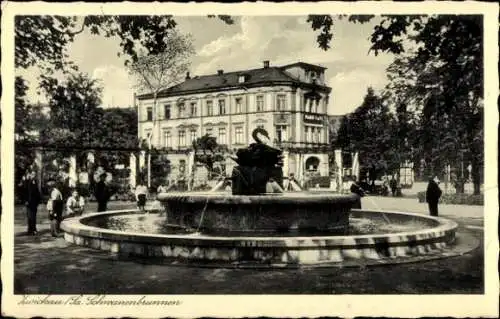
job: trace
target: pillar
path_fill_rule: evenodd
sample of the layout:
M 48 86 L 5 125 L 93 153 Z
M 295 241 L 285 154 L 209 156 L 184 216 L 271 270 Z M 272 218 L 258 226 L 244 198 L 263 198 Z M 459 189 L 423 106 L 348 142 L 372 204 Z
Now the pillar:
M 321 164 L 322 168 L 320 174 L 321 172 L 321 176 L 328 176 L 329 174 L 329 161 L 328 154 L 324 154 L 322 157 L 322 161 Z
M 302 185 L 304 181 L 304 164 L 305 166 L 303 159 L 304 157 L 302 153 L 298 153 L 297 160 L 297 179 Z
M 290 151 L 286 150 L 282 152 L 283 158 L 283 168 L 282 166 L 283 172 L 283 176 L 287 177 L 290 175 L 289 166 L 289 152 Z
M 343 178 L 343 171 L 342 154 L 342 150 L 336 150 L 334 151 L 335 157 L 335 161 L 337 168 L 336 177 L 337 175 L 337 191 L 340 192 L 342 191 L 342 187 L 343 181 L 342 176 Z
M 145 157 L 146 153 L 145 151 L 141 151 L 139 157 L 139 168 L 142 169 L 145 167 Z
M 69 186 L 72 187 L 76 187 L 76 186 L 78 179 L 77 173 L 76 170 L 77 166 L 76 159 L 76 155 L 71 155 L 69 159 L 69 173 L 68 171 L 69 178 Z
M 133 188 L 137 187 L 136 186 L 136 182 L 137 172 L 136 167 L 137 163 L 137 159 L 134 153 L 130 153 L 129 164 L 130 173 L 129 178 L 129 185 Z
M 187 161 L 186 174 L 187 180 L 188 190 L 192 190 L 194 186 L 195 182 L 195 177 L 194 175 L 195 171 L 194 164 L 195 166 L 194 158 L 195 154 L 194 150 L 190 150 L 188 154 Z
M 357 179 L 359 179 L 359 157 L 358 152 L 355 152 L 353 156 L 352 167 L 352 172 L 351 174 L 356 176 Z

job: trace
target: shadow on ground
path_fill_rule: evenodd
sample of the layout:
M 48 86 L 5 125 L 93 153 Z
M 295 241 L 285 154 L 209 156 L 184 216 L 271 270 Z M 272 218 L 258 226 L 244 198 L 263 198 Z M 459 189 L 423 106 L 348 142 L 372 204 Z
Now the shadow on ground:
M 195 294 L 404 294 L 483 294 L 483 248 L 481 231 L 464 230 L 479 238 L 481 243 L 477 249 L 466 255 L 444 259 L 408 264 L 390 265 L 374 267 L 259 270 L 243 269 L 204 268 L 143 264 L 130 261 L 117 260 L 108 253 L 71 245 L 65 242 L 63 238 L 52 238 L 49 233 L 43 232 L 38 236 L 18 235 L 15 239 L 15 258 L 14 262 L 15 276 L 14 289 L 16 294 Z

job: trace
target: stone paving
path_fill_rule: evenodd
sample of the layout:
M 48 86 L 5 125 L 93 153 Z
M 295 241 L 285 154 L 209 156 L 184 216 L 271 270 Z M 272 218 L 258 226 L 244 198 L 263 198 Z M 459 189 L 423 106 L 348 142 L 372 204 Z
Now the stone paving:
M 480 247 L 469 254 L 457 257 L 409 264 L 391 265 L 376 267 L 262 270 L 186 267 L 149 264 L 145 261 L 118 260 L 106 253 L 68 244 L 61 238 L 54 239 L 50 236 L 43 208 L 39 214 L 39 235 L 35 237 L 25 236 L 24 215 L 22 208 L 16 209 L 15 232 L 14 289 L 16 293 L 61 294 L 119 294 L 123 293 L 144 294 L 282 294 L 341 294 L 434 293 L 483 293 L 483 247 L 482 242 L 483 206 L 440 205 L 441 216 L 456 220 L 461 226 L 461 231 L 480 239 Z M 364 197 L 363 209 L 379 209 L 427 213 L 426 204 L 420 203 L 415 199 L 383 197 Z M 110 209 L 133 207 L 133 203 L 111 203 Z M 464 225 L 476 225 L 477 229 L 466 229 Z

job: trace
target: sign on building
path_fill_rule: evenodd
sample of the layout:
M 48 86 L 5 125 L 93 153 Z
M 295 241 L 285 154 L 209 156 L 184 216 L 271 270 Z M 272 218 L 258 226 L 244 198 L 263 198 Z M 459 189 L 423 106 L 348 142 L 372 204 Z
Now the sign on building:
M 324 118 L 322 115 L 314 114 L 305 114 L 304 113 L 303 118 L 304 123 L 315 124 L 323 124 L 324 122 Z

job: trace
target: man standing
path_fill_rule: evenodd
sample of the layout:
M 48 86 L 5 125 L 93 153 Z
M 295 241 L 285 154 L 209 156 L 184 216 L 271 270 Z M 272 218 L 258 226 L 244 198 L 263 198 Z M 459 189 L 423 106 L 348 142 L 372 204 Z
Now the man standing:
M 432 216 L 438 216 L 438 203 L 441 196 L 442 192 L 438 184 L 439 182 L 437 175 L 434 179 L 430 178 L 429 181 L 426 193 L 426 200 L 428 204 L 431 217 Z
M 37 209 L 40 203 L 41 199 L 41 195 L 35 177 L 36 175 L 34 171 L 32 171 L 27 174 L 23 187 L 24 202 L 26 207 L 28 228 L 27 231 L 28 235 L 37 235 L 36 221 Z
M 99 178 L 100 178 L 99 182 L 96 185 L 95 191 L 95 195 L 98 205 L 98 207 L 97 211 L 99 212 L 103 212 L 107 210 L 107 202 L 109 201 L 110 195 L 110 191 L 108 186 L 105 181 L 106 177 L 106 173 L 102 173 L 104 174 L 101 174 Z
M 394 197 L 396 196 L 397 188 L 398 185 L 397 181 L 393 175 L 390 180 L 389 185 L 391 189 L 392 195 Z

